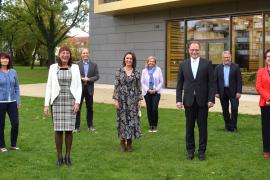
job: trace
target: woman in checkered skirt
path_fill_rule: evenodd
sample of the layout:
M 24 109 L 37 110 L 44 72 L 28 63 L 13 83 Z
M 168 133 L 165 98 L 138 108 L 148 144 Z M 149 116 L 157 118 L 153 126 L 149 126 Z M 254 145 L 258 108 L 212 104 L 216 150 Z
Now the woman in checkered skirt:
M 45 101 L 44 112 L 47 116 L 49 112 L 49 104 L 51 104 L 52 115 L 53 123 L 55 134 L 55 141 L 57 152 L 57 166 L 61 166 L 65 162 L 66 165 L 70 166 L 71 164 L 70 154 L 71 150 L 73 136 L 72 131 L 75 129 L 76 113 L 79 109 L 79 106 L 82 90 L 79 68 L 77 64 L 72 64 L 72 58 L 70 49 L 65 46 L 60 48 L 58 56 L 57 63 L 51 65 L 49 71 L 47 84 L 46 88 Z M 65 157 L 63 160 L 62 152 L 63 136 L 63 132 L 65 132 L 65 138 L 66 152 Z

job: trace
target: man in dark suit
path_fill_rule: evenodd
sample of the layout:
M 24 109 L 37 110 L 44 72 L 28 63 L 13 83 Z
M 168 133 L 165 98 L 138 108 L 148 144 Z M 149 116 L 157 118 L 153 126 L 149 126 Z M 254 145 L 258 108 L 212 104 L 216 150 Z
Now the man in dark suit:
M 186 124 L 186 139 L 187 159 L 190 160 L 194 159 L 195 145 L 194 132 L 195 122 L 197 119 L 197 123 L 199 130 L 199 143 L 198 156 L 200 160 L 205 160 L 205 154 L 207 143 L 207 127 L 208 109 L 214 106 L 215 96 L 214 74 L 212 65 L 211 61 L 199 57 L 200 44 L 197 42 L 191 42 L 189 46 L 189 52 L 190 58 L 185 60 L 180 64 L 177 82 L 176 97 L 176 105 L 178 109 L 185 108 Z M 182 99 L 182 93 L 184 89 L 184 94 Z
M 80 109 L 77 113 L 76 119 L 75 130 L 74 132 L 79 132 L 80 126 L 80 119 L 81 107 L 84 99 L 85 99 L 87 111 L 87 122 L 88 130 L 91 131 L 95 131 L 95 129 L 93 125 L 93 102 L 94 86 L 94 82 L 98 80 L 99 78 L 98 68 L 96 63 L 92 62 L 89 58 L 89 53 L 88 49 L 84 48 L 81 53 L 81 59 L 78 63 L 80 71 L 82 84 L 82 94 L 81 98 Z
M 222 107 L 224 120 L 225 122 L 225 130 L 233 132 L 237 130 L 237 120 L 238 114 L 239 98 L 241 97 L 242 89 L 242 81 L 240 69 L 238 65 L 231 62 L 231 55 L 229 51 L 224 51 L 222 55 L 223 57 L 223 63 L 219 65 L 215 68 L 215 72 L 216 92 L 216 98 L 220 98 L 220 102 Z M 230 117 L 229 108 L 229 101 L 231 104 L 231 115 Z

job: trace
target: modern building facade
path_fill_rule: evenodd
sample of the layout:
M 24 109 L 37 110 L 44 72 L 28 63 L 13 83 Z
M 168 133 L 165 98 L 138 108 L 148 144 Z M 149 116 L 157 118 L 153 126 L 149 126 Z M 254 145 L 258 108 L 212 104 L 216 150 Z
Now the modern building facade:
M 176 78 L 179 65 L 184 59 L 188 57 L 187 50 L 187 45 L 192 39 L 201 42 L 201 55 L 211 60 L 214 66 L 222 62 L 221 53 L 225 50 L 230 50 L 232 53 L 232 61 L 240 65 L 246 92 L 254 92 L 254 84 L 256 76 L 256 72 L 259 67 L 264 66 L 264 53 L 265 49 L 270 48 L 270 1 L 266 0 L 169 0 L 90 0 L 90 46 L 93 60 L 98 64 L 100 72 L 100 83 L 114 84 L 114 73 L 116 69 L 121 66 L 123 55 L 126 51 L 134 51 L 138 60 L 138 69 L 143 69 L 145 64 L 146 57 L 153 55 L 158 58 L 158 64 L 163 70 L 166 88 L 175 88 L 176 84 Z

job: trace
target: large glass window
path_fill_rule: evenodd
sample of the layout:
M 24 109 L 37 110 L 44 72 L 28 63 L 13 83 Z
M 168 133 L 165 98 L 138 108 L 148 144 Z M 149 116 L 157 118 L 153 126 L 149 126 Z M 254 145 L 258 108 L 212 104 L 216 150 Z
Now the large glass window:
M 233 60 L 240 66 L 242 74 L 243 80 L 243 85 L 248 88 L 253 87 L 254 91 L 255 83 L 256 72 L 258 68 L 262 63 L 263 55 L 263 45 L 262 41 L 263 29 L 263 20 L 262 15 L 251 15 L 249 16 L 243 16 L 233 17 L 232 22 L 232 50 Z
M 265 16 L 265 49 L 269 49 L 270 47 L 270 13 L 267 13 Z
M 220 64 L 222 61 L 221 55 L 224 50 L 229 50 L 229 18 L 216 18 L 214 19 L 207 19 L 195 20 L 191 20 L 187 22 L 187 38 L 188 42 L 192 40 L 194 40 L 199 41 L 201 45 L 201 49 L 200 56 L 211 60 L 213 64 Z M 185 56 L 188 56 L 188 52 L 187 55 Z
M 167 68 L 167 87 L 171 88 L 175 88 L 176 86 L 177 77 L 179 68 L 179 64 L 184 60 L 185 56 L 185 49 L 184 40 L 185 36 L 184 32 L 185 30 L 184 21 L 172 21 L 167 23 L 167 63 L 166 61 Z

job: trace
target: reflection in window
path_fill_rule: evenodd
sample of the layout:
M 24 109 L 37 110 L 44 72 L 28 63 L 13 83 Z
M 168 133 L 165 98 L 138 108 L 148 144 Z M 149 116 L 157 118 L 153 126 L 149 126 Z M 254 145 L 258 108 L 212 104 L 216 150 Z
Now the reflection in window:
M 255 75 L 258 68 L 262 61 L 262 44 L 263 46 L 262 40 L 263 26 L 262 15 L 252 15 L 250 16 L 243 16 L 233 17 L 232 38 L 232 54 L 235 61 L 240 67 L 242 72 L 244 85 L 254 86 L 255 82 Z
M 225 18 L 217 18 L 215 19 L 210 19 L 194 20 L 188 21 L 187 26 L 188 37 L 186 38 L 189 40 L 195 40 L 214 39 L 221 39 L 228 38 L 229 36 L 229 20 Z
M 265 49 L 269 49 L 270 47 L 270 14 L 266 14 L 265 17 Z

